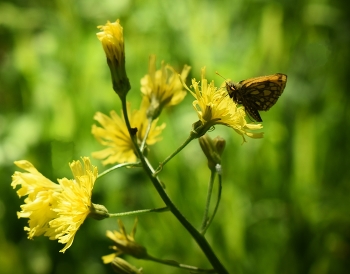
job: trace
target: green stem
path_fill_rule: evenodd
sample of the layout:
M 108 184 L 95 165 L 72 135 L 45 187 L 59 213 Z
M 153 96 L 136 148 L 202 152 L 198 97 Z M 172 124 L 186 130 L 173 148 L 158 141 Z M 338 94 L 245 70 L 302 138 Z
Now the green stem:
M 152 118 L 149 118 L 148 121 L 148 125 L 146 130 L 145 135 L 143 139 L 140 147 L 140 151 L 143 152 L 146 142 L 147 139 L 151 129 L 152 123 L 153 122 Z
M 191 134 L 190 135 L 180 147 L 179 147 L 170 155 L 162 162 L 160 163 L 153 176 L 156 176 L 162 169 L 165 164 L 169 161 L 185 147 L 194 139 L 196 138 L 195 135 Z
M 220 274 L 224 274 L 228 273 L 215 254 L 206 240 L 204 236 L 199 233 L 189 222 L 181 213 L 173 203 L 168 195 L 162 185 L 157 178 L 153 176 L 153 173 L 145 159 L 137 144 L 135 133 L 135 130 L 131 128 L 127 113 L 126 98 L 121 96 L 122 105 L 125 121 L 127 127 L 131 138 L 134 144 L 135 148 L 144 169 L 153 184 L 163 201 L 169 209 L 178 220 L 191 235 L 200 247 L 212 265 L 216 272 Z M 193 139 L 191 138 L 187 143 L 188 143 Z
M 193 266 L 182 264 L 172 260 L 164 260 L 153 257 L 149 255 L 148 256 L 148 257 L 143 259 L 160 263 L 162 264 L 180 268 L 190 270 L 192 274 L 193 273 L 217 273 L 216 270 L 212 269 L 204 269 Z
M 168 207 L 161 207 L 163 208 L 147 209 L 139 210 L 126 212 L 118 213 L 108 213 L 109 217 L 117 217 L 128 216 L 141 214 L 145 213 L 156 212 L 162 212 L 169 211 Z
M 153 167 L 150 163 L 147 157 L 144 158 L 147 164 L 147 165 L 150 169 L 153 175 L 154 176 L 155 176 L 155 172 Z M 158 181 L 158 183 L 159 181 L 164 189 L 166 188 L 166 187 L 164 183 L 160 181 L 160 180 L 157 175 L 156 177 Z
M 218 174 L 218 192 L 216 204 L 212 215 L 208 221 L 206 227 L 200 232 L 204 235 L 206 231 L 210 225 L 213 220 L 215 216 L 221 200 L 222 186 L 221 166 L 222 165 L 217 164 L 216 167 L 216 171 Z
M 210 205 L 211 195 L 212 195 L 213 185 L 216 173 L 214 170 L 211 170 L 210 180 L 208 186 L 207 197 L 206 201 L 205 210 L 203 218 L 202 225 L 200 230 L 203 235 L 207 229 L 208 225 L 208 217 Z
M 137 162 L 133 163 L 124 163 L 116 165 L 106 170 L 98 175 L 98 178 L 102 177 L 112 171 L 119 168 L 124 167 L 141 167 L 140 162 Z

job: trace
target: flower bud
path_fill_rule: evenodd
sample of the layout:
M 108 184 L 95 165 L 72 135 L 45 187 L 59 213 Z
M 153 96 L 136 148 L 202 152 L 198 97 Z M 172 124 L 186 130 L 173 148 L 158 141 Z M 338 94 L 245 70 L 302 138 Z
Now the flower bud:
M 200 136 L 199 141 L 200 145 L 202 149 L 208 160 L 208 166 L 210 170 L 215 170 L 216 165 L 221 163 L 221 156 L 224 150 L 225 146 L 225 140 L 219 136 L 213 139 L 212 139 L 207 135 L 205 135 L 201 137 Z
M 124 44 L 123 29 L 119 22 L 119 18 L 116 22 L 112 23 L 108 21 L 106 25 L 97 27 L 102 31 L 97 33 L 97 37 L 101 42 L 107 58 L 107 63 L 110 68 L 113 86 L 114 91 L 122 98 L 125 98 L 126 94 L 131 88 L 129 80 L 126 73 L 125 66 L 125 55 Z
M 140 269 L 138 269 L 134 266 L 130 264 L 126 261 L 118 257 L 115 257 L 113 261 L 111 263 L 113 269 L 115 273 L 122 274 L 142 274 L 142 268 Z

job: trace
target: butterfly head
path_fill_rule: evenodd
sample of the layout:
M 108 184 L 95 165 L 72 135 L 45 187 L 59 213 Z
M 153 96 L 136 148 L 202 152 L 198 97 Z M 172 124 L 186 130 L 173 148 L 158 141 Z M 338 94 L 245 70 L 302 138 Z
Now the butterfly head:
M 241 86 L 239 83 L 235 83 L 231 81 L 228 80 L 221 75 L 217 72 L 216 73 L 216 74 L 223 78 L 225 81 L 226 90 L 228 94 L 233 100 L 235 102 L 239 104 L 242 104 L 242 99 L 239 91 Z

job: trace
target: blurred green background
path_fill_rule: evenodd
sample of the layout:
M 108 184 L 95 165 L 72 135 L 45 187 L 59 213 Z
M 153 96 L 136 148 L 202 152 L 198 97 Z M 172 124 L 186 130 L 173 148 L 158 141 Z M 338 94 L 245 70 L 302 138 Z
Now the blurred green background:
M 147 72 L 149 54 L 156 54 L 158 67 L 162 59 L 180 71 L 185 63 L 192 66 L 190 77 L 200 79 L 200 67 L 207 66 L 207 76 L 219 85 L 222 81 L 215 71 L 235 81 L 280 72 L 288 74 L 288 83 L 280 101 L 268 112 L 262 114 L 265 136 L 262 140 L 249 139 L 243 146 L 241 137 L 228 128 L 218 126 L 210 135 L 225 137 L 227 144 L 223 161 L 223 189 L 222 202 L 214 222 L 207 232 L 207 239 L 222 262 L 231 273 L 278 273 L 299 274 L 348 273 L 350 266 L 350 226 L 349 207 L 350 195 L 349 126 L 350 18 L 350 7 L 347 1 L 316 0 L 312 1 L 228 1 L 113 0 L 101 1 L 25 1 L 0 1 L 0 273 L 39 274 L 56 273 L 74 274 L 112 273 L 110 266 L 102 264 L 100 257 L 110 253 L 106 230 L 118 229 L 116 219 L 110 219 L 99 222 L 88 218 L 79 230 L 72 245 L 64 255 L 58 252 L 64 246 L 43 236 L 30 241 L 23 229 L 28 219 L 17 219 L 16 213 L 23 201 L 10 186 L 12 175 L 16 169 L 13 160 L 28 159 L 47 177 L 54 181 L 59 178 L 72 176 L 67 163 L 102 148 L 90 133 L 94 112 L 99 111 L 106 113 L 113 109 L 120 113 L 120 102 L 111 87 L 109 72 L 102 47 L 96 36 L 97 26 L 119 18 L 124 27 L 127 70 L 132 86 L 129 99 L 135 109 L 140 101 L 140 80 Z M 185 215 L 196 227 L 200 227 L 209 176 L 205 158 L 196 140 L 164 168 L 160 176 L 167 186 L 168 193 Z M 205 268 L 210 266 L 196 244 L 170 213 L 140 215 L 136 240 L 145 245 L 151 255 Z M 151 184 L 140 169 L 117 170 L 96 182 L 92 202 L 105 204 L 111 213 L 163 206 Z M 189 94 L 181 104 L 163 113 L 159 121 L 167 124 L 162 140 L 151 148 L 150 158 L 155 166 L 184 141 L 197 117 L 192 107 L 193 97 Z M 187 273 L 181 270 L 126 257 L 129 262 L 144 269 L 144 273 Z M 133 218 L 122 218 L 129 232 L 132 226 Z M 92 160 L 101 172 L 105 169 L 98 160 Z

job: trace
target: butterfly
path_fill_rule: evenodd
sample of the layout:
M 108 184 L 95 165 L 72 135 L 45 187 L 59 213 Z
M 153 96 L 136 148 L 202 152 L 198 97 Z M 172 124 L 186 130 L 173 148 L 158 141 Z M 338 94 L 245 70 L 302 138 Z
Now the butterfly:
M 272 75 L 267 76 L 263 76 L 252 78 L 235 83 L 230 81 L 226 82 L 226 89 L 229 95 L 236 103 L 244 106 L 245 110 L 248 115 L 253 121 L 262 122 L 259 111 L 266 111 L 270 109 L 277 101 L 280 96 L 283 92 L 286 85 L 287 79 L 287 75 L 281 73 L 277 73 Z

